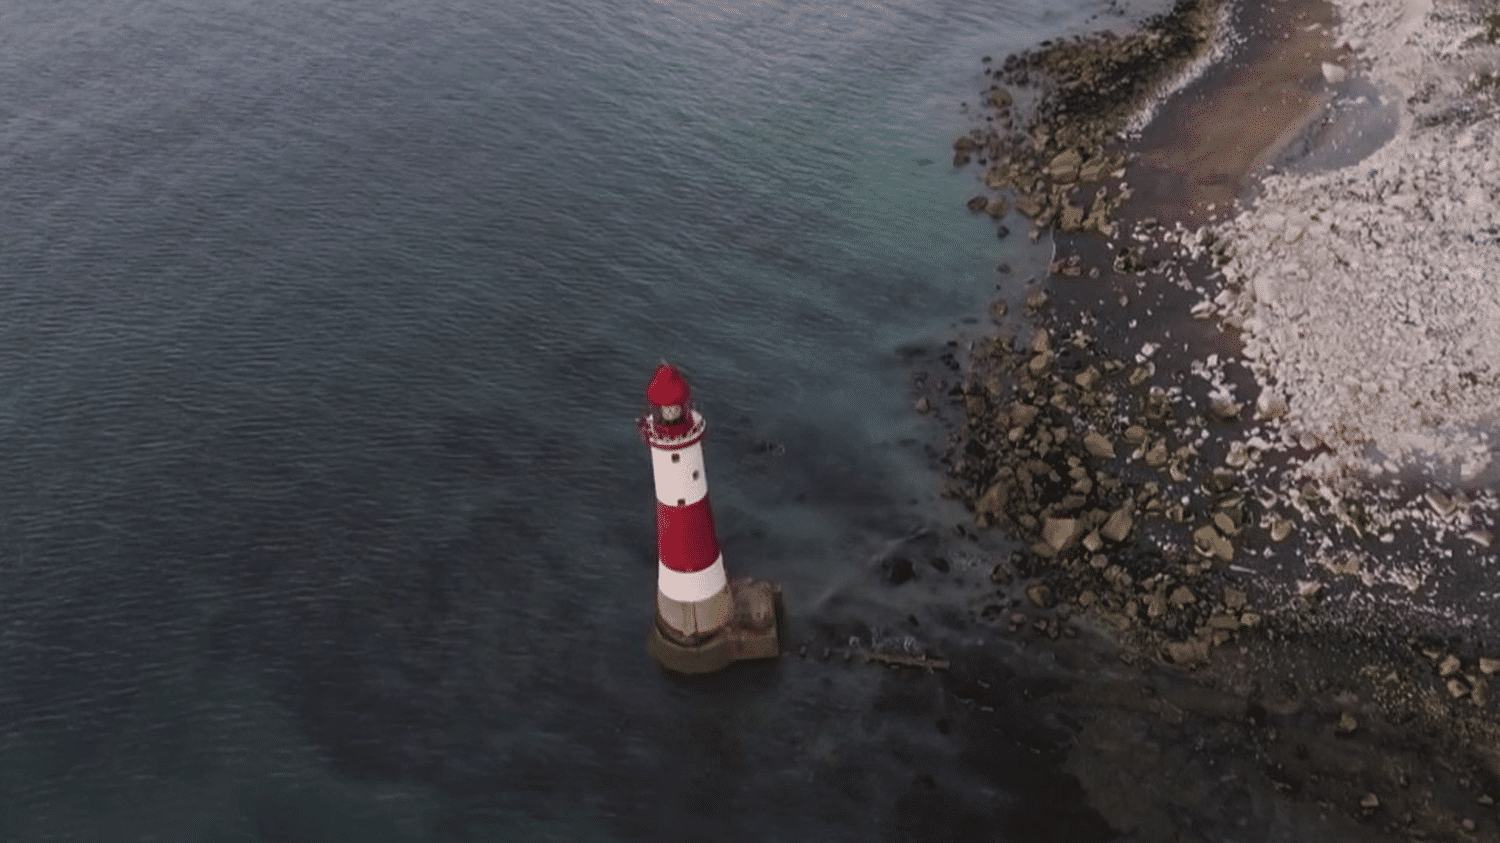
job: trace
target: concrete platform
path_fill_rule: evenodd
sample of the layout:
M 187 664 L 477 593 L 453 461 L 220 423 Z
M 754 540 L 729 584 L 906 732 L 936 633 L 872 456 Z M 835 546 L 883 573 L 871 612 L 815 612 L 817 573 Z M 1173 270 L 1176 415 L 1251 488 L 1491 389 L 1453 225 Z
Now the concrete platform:
M 780 630 L 783 611 L 780 586 L 772 582 L 751 578 L 737 578 L 729 582 L 734 610 L 731 621 L 723 630 L 700 642 L 686 642 L 678 640 L 663 628 L 661 622 L 654 623 L 648 642 L 648 649 L 653 658 L 664 668 L 680 673 L 697 674 L 717 671 L 736 661 L 776 657 L 780 655 Z

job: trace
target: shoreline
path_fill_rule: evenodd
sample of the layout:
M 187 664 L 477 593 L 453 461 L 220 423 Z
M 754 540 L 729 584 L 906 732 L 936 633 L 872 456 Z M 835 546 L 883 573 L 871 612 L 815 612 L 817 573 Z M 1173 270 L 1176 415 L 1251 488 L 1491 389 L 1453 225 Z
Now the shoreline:
M 1044 71 L 1064 75 L 1064 96 L 989 89 L 987 124 L 955 142 L 955 165 L 979 158 L 988 192 L 970 200 L 969 210 L 1005 220 L 1012 204 L 1035 222 L 1032 238 L 1051 228 L 1058 251 L 1051 278 L 1029 288 L 1024 316 L 972 350 L 957 396 L 922 396 L 954 432 L 948 455 L 949 494 L 970 507 L 980 528 L 999 528 L 1027 545 L 993 567 L 994 595 L 977 601 L 974 614 L 1003 635 L 1047 648 L 1092 635 L 1154 690 L 1122 692 L 1114 704 L 1076 698 L 1096 719 L 1077 734 L 1070 764 L 1110 825 L 1152 838 L 1141 793 L 1172 803 L 1181 774 L 1143 771 L 1138 783 L 1107 772 L 1134 759 L 1110 757 L 1107 723 L 1139 730 L 1156 716 L 1189 742 L 1209 742 L 1245 763 L 1228 765 L 1251 793 L 1309 810 L 1358 834 L 1469 836 L 1496 832 L 1500 761 L 1485 748 L 1500 738 L 1489 682 L 1500 666 L 1487 638 L 1453 619 L 1381 610 L 1400 601 L 1409 584 L 1356 556 L 1369 545 L 1431 555 L 1441 551 L 1417 531 L 1364 535 L 1373 511 L 1429 506 L 1442 517 L 1483 518 L 1485 498 L 1407 488 L 1381 497 L 1366 486 L 1307 483 L 1297 472 L 1306 455 L 1276 448 L 1271 424 L 1287 414 L 1284 399 L 1265 397 L 1242 340 L 1247 297 L 1223 293 L 1255 273 L 1233 277 L 1237 228 L 1278 162 L 1316 157 L 1302 147 L 1329 147 L 1330 105 L 1368 64 L 1360 52 L 1379 33 L 1342 34 L 1331 3 L 1275 0 L 1238 10 L 1235 50 L 1162 101 L 1139 133 L 1108 138 L 1100 125 L 1123 128 L 1121 99 L 1089 112 L 1078 68 L 1109 72 L 1112 57 L 1140 58 L 1129 36 L 1074 40 L 1010 58 L 993 77 L 1024 86 Z M 1202 35 L 1218 7 L 1183 2 L 1142 31 L 1179 48 L 1131 81 L 1137 95 L 1181 71 L 1207 48 Z M 1487 549 L 1475 536 L 1439 529 L 1439 537 Z M 1163 715 L 1163 681 L 1178 698 Z M 1080 58 L 1093 46 L 1106 58 Z M 1211 315 L 1240 317 L 1216 326 Z

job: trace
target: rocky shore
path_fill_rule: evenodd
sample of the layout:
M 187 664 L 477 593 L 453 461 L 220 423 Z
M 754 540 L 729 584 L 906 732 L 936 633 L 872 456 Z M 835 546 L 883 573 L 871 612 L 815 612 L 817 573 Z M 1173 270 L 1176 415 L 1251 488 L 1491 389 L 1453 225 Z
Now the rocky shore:
M 1428 583 L 1436 557 L 1492 566 L 1491 492 L 1426 483 L 1380 485 L 1302 471 L 1309 458 L 1338 451 L 1323 432 L 1305 440 L 1284 420 L 1309 418 L 1297 395 L 1274 389 L 1277 349 L 1254 305 L 1267 258 L 1254 216 L 1230 214 L 1227 199 L 1253 200 L 1265 167 L 1308 152 L 1332 121 L 1329 108 L 1379 30 L 1348 37 L 1327 4 L 1286 0 L 1234 10 L 1247 41 L 1232 59 L 1187 87 L 1154 121 L 1203 119 L 1216 92 L 1257 78 L 1255 95 L 1281 104 L 1280 123 L 1237 134 L 1215 159 L 1182 163 L 1171 138 L 1132 133 L 1132 121 L 1232 39 L 1226 9 L 1194 0 L 1148 22 L 1140 32 L 1050 43 L 987 68 L 983 123 L 954 142 L 955 166 L 978 164 L 985 189 L 967 207 L 994 217 L 1001 237 L 1018 211 L 1037 239 L 1050 228 L 1059 256 L 1048 279 L 1032 279 L 1021 314 L 995 303 L 996 334 L 944 359 L 953 376 L 926 381 L 916 408 L 942 417 L 951 429 L 948 494 L 972 510 L 975 528 L 1012 537 L 1018 548 L 992 563 L 988 590 L 972 607 L 979 624 L 1112 678 L 1059 695 L 1051 704 L 1093 718 L 1072 732 L 1070 762 L 1095 809 L 1130 839 L 1237 839 L 1225 804 L 1268 799 L 1250 814 L 1318 815 L 1328 839 L 1500 839 L 1500 724 L 1491 692 L 1500 657 L 1482 598 L 1447 613 L 1464 578 Z M 1164 734 L 1197 748 L 1177 769 L 1141 770 L 1119 747 L 1161 746 Z M 1486 19 L 1461 4 L 1450 9 L 1476 44 L 1484 41 Z M 1288 203 L 1295 186 L 1272 183 L 1270 194 Z M 1194 812 L 1218 837 L 1194 836 Z M 1220 779 L 1202 782 L 1204 758 Z M 1346 9 L 1345 27 L 1368 20 Z
M 1222 30 L 1222 6 L 1213 0 L 1182 0 L 1169 13 L 1147 20 L 1140 31 L 1120 36 L 1105 32 L 1093 37 L 1049 42 L 984 69 L 993 82 L 982 94 L 985 123 L 954 141 L 954 166 L 976 163 L 983 168 L 982 181 L 992 192 L 970 198 L 968 209 L 1001 218 L 1012 205 L 1034 223 L 1033 238 L 1050 226 L 1063 233 L 1091 231 L 1108 236 L 1114 234 L 1114 216 L 1132 193 L 1120 179 L 1125 161 L 1121 132 L 1172 81 L 1198 63 L 1216 46 L 1215 34 Z

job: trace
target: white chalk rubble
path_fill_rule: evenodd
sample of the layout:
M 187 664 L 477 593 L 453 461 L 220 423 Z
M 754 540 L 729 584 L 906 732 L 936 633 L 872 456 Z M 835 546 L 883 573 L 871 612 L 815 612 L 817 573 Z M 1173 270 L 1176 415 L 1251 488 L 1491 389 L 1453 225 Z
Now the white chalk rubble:
M 1475 80 L 1500 76 L 1500 47 L 1484 39 L 1471 5 L 1445 0 L 1440 13 L 1429 0 L 1334 0 L 1342 22 L 1336 36 L 1360 51 L 1350 73 L 1369 80 L 1389 99 L 1404 104 L 1395 139 L 1352 166 L 1308 175 L 1271 174 L 1253 206 L 1213 227 L 1218 239 L 1229 243 L 1232 259 L 1223 271 L 1232 293 L 1213 302 L 1219 316 L 1243 329 L 1247 361 L 1263 389 L 1276 396 L 1272 417 L 1288 447 L 1314 439 L 1332 449 L 1302 466 L 1304 475 L 1378 474 L 1392 468 L 1441 482 L 1463 482 L 1500 469 L 1490 463 L 1500 405 L 1500 121 L 1493 88 L 1476 87 Z

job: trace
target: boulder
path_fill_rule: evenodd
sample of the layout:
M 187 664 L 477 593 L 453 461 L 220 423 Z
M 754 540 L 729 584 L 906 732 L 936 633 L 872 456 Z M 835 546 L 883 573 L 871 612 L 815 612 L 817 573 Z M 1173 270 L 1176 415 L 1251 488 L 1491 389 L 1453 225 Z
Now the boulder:
M 1115 455 L 1113 444 L 1109 439 L 1096 431 L 1092 431 L 1084 436 L 1083 443 L 1086 451 L 1094 457 L 1102 459 L 1113 459 Z
M 1441 491 L 1434 489 L 1428 491 L 1425 496 L 1429 505 L 1438 516 L 1445 517 L 1453 513 L 1456 509 L 1456 505 L 1452 499 Z
M 1213 551 L 1213 544 L 1215 539 L 1220 536 L 1213 526 L 1209 525 L 1203 525 L 1193 532 L 1192 537 L 1194 545 L 1199 551 L 1205 555 L 1211 555 Z
M 1078 180 L 1084 182 L 1099 182 L 1114 169 L 1114 161 L 1096 152 L 1096 154 L 1081 165 L 1078 175 Z
M 1209 655 L 1209 641 L 1196 636 L 1186 641 L 1178 642 L 1172 642 L 1167 645 L 1167 655 L 1174 664 L 1184 666 L 1207 662 Z
M 1487 706 L 1489 699 L 1489 694 L 1488 685 L 1484 679 L 1471 673 L 1464 676 L 1470 688 L 1471 702 L 1481 707 Z
M 1069 149 L 1054 157 L 1048 165 L 1046 172 L 1047 176 L 1058 183 L 1070 183 L 1078 179 L 1080 168 L 1083 162 L 1082 154 L 1077 149 Z
M 1084 548 L 1091 553 L 1095 553 L 1102 549 L 1103 545 L 1103 540 L 1099 531 L 1092 531 L 1085 536 L 1081 542 Z
M 1226 563 L 1232 562 L 1234 557 L 1234 548 L 1227 538 L 1222 535 L 1215 533 L 1215 536 L 1211 543 L 1211 548 L 1213 556 L 1219 560 Z
M 1127 508 L 1121 508 L 1112 513 L 1100 529 L 1100 535 L 1112 542 L 1120 543 L 1127 539 L 1133 527 L 1133 519 Z
M 1008 520 L 1008 513 L 1013 505 L 1014 484 L 1009 480 L 1000 480 L 990 486 L 982 496 L 974 502 L 975 522 L 981 526 L 988 526 L 998 520 L 1004 522 Z
M 1046 207 L 1044 198 L 1028 193 L 1020 196 L 1017 201 L 1016 207 L 1021 213 L 1030 218 L 1036 218 Z
M 1258 415 L 1263 420 L 1277 419 L 1285 416 L 1289 409 L 1287 401 L 1280 393 L 1267 389 L 1261 393 L 1256 402 Z
M 1149 594 L 1145 599 L 1147 617 L 1151 619 L 1156 619 L 1166 614 L 1168 606 L 1166 596 L 1164 590 L 1159 589 Z
M 1023 403 L 1017 403 L 1010 408 L 1009 413 L 1012 424 L 1022 428 L 1027 428 L 1036 420 L 1039 410 L 1036 406 Z
M 916 575 L 911 560 L 901 557 L 895 557 L 884 560 L 881 565 L 883 578 L 889 585 L 900 585 L 912 579 Z
M 1056 552 L 1060 552 L 1073 544 L 1081 532 L 1081 527 L 1077 518 L 1049 517 L 1042 523 L 1042 540 Z
M 1059 229 L 1064 233 L 1073 233 L 1082 230 L 1085 216 L 1084 209 L 1071 203 L 1067 203 L 1062 206 L 1058 224 Z
M 1222 422 L 1233 422 L 1238 420 L 1242 409 L 1238 403 L 1228 400 L 1212 400 L 1209 406 L 1209 412 L 1212 417 Z
M 1233 631 L 1238 629 L 1240 625 L 1239 621 L 1233 614 L 1227 613 L 1219 613 L 1210 617 L 1208 621 L 1208 628 L 1216 630 L 1220 630 Z
M 1184 585 L 1179 585 L 1171 594 L 1168 598 L 1168 604 L 1175 609 L 1181 609 L 1191 604 L 1196 602 L 1196 597 L 1188 587 Z

